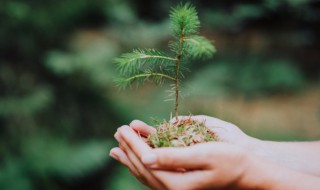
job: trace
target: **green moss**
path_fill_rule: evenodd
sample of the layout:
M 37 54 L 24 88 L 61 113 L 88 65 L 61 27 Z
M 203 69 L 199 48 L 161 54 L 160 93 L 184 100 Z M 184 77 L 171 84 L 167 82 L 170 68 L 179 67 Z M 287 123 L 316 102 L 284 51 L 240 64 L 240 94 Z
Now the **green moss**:
M 157 132 L 152 134 L 148 136 L 148 140 L 147 142 L 150 146 L 154 148 L 165 147 L 180 147 L 191 146 L 200 143 L 214 141 L 219 141 L 215 134 L 206 127 L 204 121 L 200 121 L 192 120 L 192 117 L 188 117 L 190 118 L 172 122 L 165 121 L 162 123 L 158 124 L 157 128 Z

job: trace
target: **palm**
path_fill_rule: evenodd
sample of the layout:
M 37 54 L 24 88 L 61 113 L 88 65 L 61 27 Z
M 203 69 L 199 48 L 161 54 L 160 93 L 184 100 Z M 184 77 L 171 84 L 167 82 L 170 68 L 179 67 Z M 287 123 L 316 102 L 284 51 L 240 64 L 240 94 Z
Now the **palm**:
M 231 123 L 215 118 L 206 116 L 194 116 L 194 119 L 205 121 L 206 121 L 206 125 L 210 130 L 216 134 L 219 140 L 225 142 L 233 144 L 240 144 L 250 138 L 235 125 Z
M 192 116 L 192 119 L 201 121 L 205 121 L 206 126 L 213 132 L 214 132 L 220 141 L 232 144 L 239 145 L 245 144 L 249 141 L 251 137 L 250 137 L 240 130 L 238 127 L 231 123 L 226 122 L 222 120 L 215 118 L 212 117 L 199 115 L 200 116 Z M 155 128 L 148 125 L 143 122 L 135 120 L 130 125 L 133 129 L 143 137 L 146 137 L 151 133 L 156 131 Z M 183 119 L 187 116 L 180 116 L 179 119 Z M 171 120 L 175 122 L 175 119 Z

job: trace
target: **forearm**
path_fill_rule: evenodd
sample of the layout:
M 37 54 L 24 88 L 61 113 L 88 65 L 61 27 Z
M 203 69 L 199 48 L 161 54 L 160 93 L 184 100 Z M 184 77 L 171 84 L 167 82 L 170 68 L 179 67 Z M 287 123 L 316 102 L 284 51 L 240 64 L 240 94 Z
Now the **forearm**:
M 299 190 L 303 189 L 314 190 L 319 189 L 320 185 L 320 178 L 314 176 L 301 173 L 297 172 L 261 159 L 254 158 L 249 161 L 248 169 L 244 172 L 243 177 L 241 180 L 243 189 L 250 189 L 273 190 Z
M 320 166 L 319 162 L 320 158 L 320 141 L 314 142 L 281 142 L 263 141 L 254 139 L 251 144 L 251 149 L 255 154 L 259 156 L 267 159 L 275 163 L 289 168 L 297 171 L 318 176 L 320 176 Z

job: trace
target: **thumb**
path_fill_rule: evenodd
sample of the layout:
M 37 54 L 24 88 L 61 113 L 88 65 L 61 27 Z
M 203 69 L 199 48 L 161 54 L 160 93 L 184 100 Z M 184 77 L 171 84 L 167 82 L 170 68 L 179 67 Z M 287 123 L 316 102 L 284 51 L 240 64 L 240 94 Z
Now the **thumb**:
M 147 137 L 149 135 L 156 132 L 156 129 L 139 120 L 134 120 L 130 123 L 130 127 L 141 134 L 142 135 Z
M 186 169 L 202 169 L 207 167 L 208 165 L 208 151 L 206 151 L 203 147 L 196 145 L 191 147 L 173 148 L 163 148 L 153 149 L 152 152 L 142 156 L 141 161 L 146 165 L 153 168 L 158 168 L 173 169 L 175 170 L 183 168 Z

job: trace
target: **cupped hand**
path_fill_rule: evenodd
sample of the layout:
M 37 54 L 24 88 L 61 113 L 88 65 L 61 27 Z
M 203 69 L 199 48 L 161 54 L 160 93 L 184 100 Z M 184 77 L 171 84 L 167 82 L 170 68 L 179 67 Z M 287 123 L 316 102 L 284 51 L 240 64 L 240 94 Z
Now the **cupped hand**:
M 219 137 L 220 142 L 215 142 L 198 144 L 190 147 L 176 148 L 164 148 L 152 149 L 145 143 L 146 137 L 150 134 L 155 132 L 155 129 L 140 121 L 135 120 L 128 126 L 124 126 L 118 129 L 115 137 L 119 143 L 119 147 L 113 148 L 110 152 L 110 156 L 118 160 L 123 164 L 128 167 L 131 172 L 138 180 L 152 189 L 160 190 L 191 189 L 297 189 L 318 189 L 320 184 L 318 178 L 304 173 L 314 174 L 304 167 L 306 164 L 304 157 L 300 157 L 300 152 L 308 153 L 309 157 L 305 157 L 309 159 L 314 157 L 314 148 L 318 146 L 318 142 L 312 143 L 282 143 L 262 142 L 246 135 L 236 126 L 218 119 L 206 116 L 191 116 L 195 119 L 204 121 L 208 127 Z M 261 147 L 257 150 L 269 150 L 279 148 L 272 154 L 266 154 L 266 160 L 261 157 L 257 157 L 254 148 L 250 151 L 250 147 L 254 147 L 256 142 Z M 292 156 L 294 152 L 297 156 L 296 162 L 282 162 L 279 156 L 288 155 L 290 156 L 288 160 L 292 161 Z M 313 161 L 307 161 L 313 163 L 317 163 L 318 159 Z M 297 163 L 301 165 L 301 169 L 296 167 Z M 289 166 L 286 168 L 280 165 Z M 291 170 L 287 168 L 295 169 L 296 171 Z M 294 167 L 289 164 L 294 163 Z
M 246 149 L 250 149 L 250 147 L 256 140 L 256 139 L 247 135 L 242 131 L 237 126 L 233 124 L 216 118 L 203 115 L 198 115 L 196 116 L 192 116 L 191 115 L 192 120 L 195 120 L 205 122 L 205 125 L 217 136 L 219 141 L 232 144 L 239 146 L 240 146 Z M 150 126 L 143 122 L 138 120 L 135 120 L 130 123 L 130 127 L 133 129 L 144 139 L 150 134 L 156 132 L 155 128 Z M 190 117 L 190 116 L 180 116 L 179 115 L 178 120 L 186 119 Z M 176 122 L 175 118 L 170 121 L 171 122 Z
M 193 120 L 196 120 L 205 122 L 206 127 L 210 129 L 210 131 L 211 131 L 217 135 L 219 141 L 232 144 L 246 148 L 251 144 L 254 139 L 243 132 L 240 128 L 233 124 L 213 117 L 202 115 L 199 115 L 195 116 L 191 116 Z M 179 120 L 186 117 L 187 116 L 181 116 L 183 117 L 179 117 Z
M 152 149 L 138 136 L 134 130 L 128 126 L 119 127 L 116 137 L 119 143 L 120 148 L 115 148 L 111 150 L 110 155 L 116 158 L 130 169 L 133 174 L 143 183 L 153 189 L 210 189 L 231 188 L 235 187 L 240 188 L 245 186 L 242 180 L 247 168 L 249 160 L 250 160 L 246 151 L 236 146 L 221 142 L 206 143 L 195 145 L 190 147 L 176 148 L 164 148 Z

